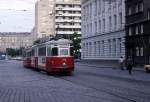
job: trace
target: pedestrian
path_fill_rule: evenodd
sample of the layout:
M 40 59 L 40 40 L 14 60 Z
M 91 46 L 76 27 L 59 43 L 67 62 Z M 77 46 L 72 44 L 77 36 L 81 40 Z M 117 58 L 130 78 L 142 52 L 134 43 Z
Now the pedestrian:
M 130 76 L 132 73 L 133 62 L 131 57 L 130 56 L 127 60 L 127 71 L 128 69 Z
M 122 56 L 119 58 L 119 66 L 121 70 L 124 70 L 123 66 L 124 60 Z

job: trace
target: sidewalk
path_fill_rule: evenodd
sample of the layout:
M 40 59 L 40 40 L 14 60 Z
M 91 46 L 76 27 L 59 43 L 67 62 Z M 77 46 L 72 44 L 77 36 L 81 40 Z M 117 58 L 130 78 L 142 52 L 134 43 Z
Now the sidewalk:
M 75 63 L 80 63 L 81 65 L 85 65 L 90 67 L 103 68 L 109 68 L 118 69 L 119 68 L 119 64 L 118 61 L 111 61 L 113 62 L 109 61 L 96 61 L 92 60 L 94 61 L 90 60 L 90 61 L 85 60 L 81 60 L 81 61 Z M 141 66 L 135 66 L 134 65 L 133 70 L 140 71 L 144 71 L 145 73 L 144 65 L 143 67 Z M 123 68 L 126 69 L 126 67 Z
M 91 62 L 84 62 L 82 61 L 74 63 L 77 65 L 75 66 L 82 66 L 78 68 L 78 70 L 86 72 L 85 71 L 87 71 L 87 73 L 95 75 L 102 76 L 115 79 L 130 81 L 129 82 L 131 81 L 145 83 L 150 82 L 150 74 L 145 72 L 144 68 L 138 67 L 134 67 L 132 73 L 132 75 L 129 75 L 128 71 L 127 71 L 125 67 L 124 69 L 126 70 L 121 70 L 118 66 L 117 68 L 117 64 L 115 67 L 115 64 L 111 66 L 110 63 L 108 65 L 104 64 L 100 63 L 102 64 L 95 63 L 90 61 Z M 85 69 L 86 67 L 86 70 Z

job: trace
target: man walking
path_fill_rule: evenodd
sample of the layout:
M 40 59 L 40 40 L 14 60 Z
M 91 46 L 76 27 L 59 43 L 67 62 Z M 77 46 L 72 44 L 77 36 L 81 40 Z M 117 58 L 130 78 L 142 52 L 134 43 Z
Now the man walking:
M 130 76 L 132 73 L 133 62 L 131 57 L 130 56 L 127 60 L 127 71 L 128 69 Z

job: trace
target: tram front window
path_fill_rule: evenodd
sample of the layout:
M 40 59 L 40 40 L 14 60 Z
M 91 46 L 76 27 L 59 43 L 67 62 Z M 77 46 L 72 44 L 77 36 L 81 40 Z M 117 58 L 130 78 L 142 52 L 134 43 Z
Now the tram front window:
M 60 48 L 60 56 L 65 56 L 69 55 L 69 50 L 66 48 Z
M 52 56 L 58 56 L 58 49 L 59 48 L 56 47 L 52 48 Z

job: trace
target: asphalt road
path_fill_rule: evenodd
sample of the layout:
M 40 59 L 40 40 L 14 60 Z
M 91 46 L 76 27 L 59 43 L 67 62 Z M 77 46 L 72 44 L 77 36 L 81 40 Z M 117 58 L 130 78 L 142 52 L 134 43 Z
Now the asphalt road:
M 0 61 L 0 102 L 149 102 L 150 98 L 150 80 L 148 80 L 148 78 L 150 79 L 150 75 L 143 72 L 133 72 L 133 75 L 128 75 L 128 71 L 122 71 L 118 69 L 92 67 L 78 63 L 76 64 L 76 68 L 72 76 L 60 75 L 48 75 L 44 72 L 39 72 L 29 69 L 23 68 L 22 63 L 23 62 L 17 61 Z

